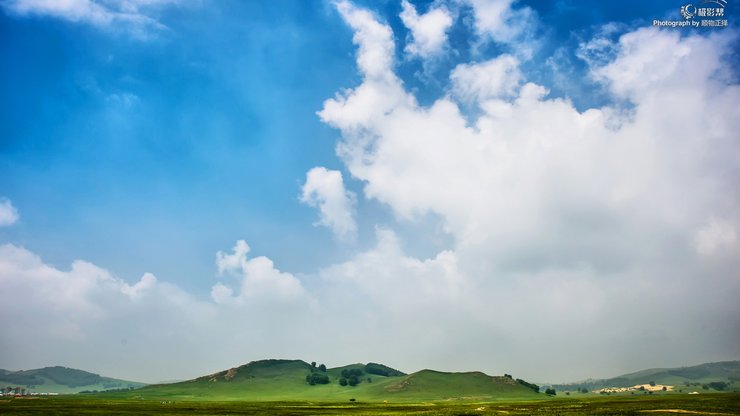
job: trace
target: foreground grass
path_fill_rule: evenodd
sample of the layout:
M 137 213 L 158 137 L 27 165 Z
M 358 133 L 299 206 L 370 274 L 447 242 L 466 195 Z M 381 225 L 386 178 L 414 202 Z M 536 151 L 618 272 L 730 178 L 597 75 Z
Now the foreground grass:
M 478 403 L 464 402 L 442 402 L 406 404 L 365 403 L 257 402 L 177 402 L 107 398 L 103 396 L 76 396 L 0 399 L 0 415 L 137 415 L 146 414 L 169 415 L 387 415 L 578 415 L 641 415 L 645 416 L 676 415 L 740 415 L 740 393 L 723 394 L 683 395 L 669 395 L 654 397 L 604 397 L 582 398 L 557 398 L 531 401 L 491 402 Z

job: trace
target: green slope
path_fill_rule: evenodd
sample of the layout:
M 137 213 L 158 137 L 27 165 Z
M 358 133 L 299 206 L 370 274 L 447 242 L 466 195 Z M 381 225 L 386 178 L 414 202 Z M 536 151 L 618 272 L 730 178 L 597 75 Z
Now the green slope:
M 81 370 L 56 366 L 29 370 L 16 371 L 0 370 L 0 387 L 23 387 L 32 393 L 58 393 L 62 394 L 77 393 L 83 391 L 98 391 L 116 389 L 137 388 L 145 385 L 142 383 L 105 377 Z
M 379 364 L 356 364 L 328 369 L 324 372 L 329 380 L 328 384 L 308 385 L 306 376 L 320 370 L 301 360 L 262 360 L 185 382 L 148 386 L 122 395 L 133 398 L 165 400 L 211 400 L 226 401 L 231 400 L 254 401 L 346 401 L 352 399 L 359 401 L 396 402 L 448 400 L 492 400 L 498 398 L 533 398 L 542 397 L 507 377 L 493 377 L 480 373 L 447 373 L 425 370 L 409 375 Z M 339 382 L 344 372 L 352 370 L 363 372 L 357 378 L 360 383 L 355 386 L 341 386 Z
M 534 398 L 540 396 L 509 377 L 499 376 L 493 377 L 480 372 L 449 373 L 430 370 L 422 370 L 383 386 L 383 389 L 389 397 L 395 400 L 402 399 L 417 401 L 444 400 L 465 400 L 486 401 L 498 399 L 524 398 Z
M 577 386 L 582 386 L 590 390 L 608 387 L 626 387 L 653 382 L 657 384 L 670 385 L 680 387 L 689 384 L 695 387 L 715 382 L 728 383 L 728 390 L 740 390 L 740 361 L 724 361 L 726 362 L 707 363 L 689 367 L 671 368 L 660 368 L 648 369 L 622 375 L 608 379 L 588 380 L 578 383 L 573 383 L 554 385 L 559 390 L 569 390 Z

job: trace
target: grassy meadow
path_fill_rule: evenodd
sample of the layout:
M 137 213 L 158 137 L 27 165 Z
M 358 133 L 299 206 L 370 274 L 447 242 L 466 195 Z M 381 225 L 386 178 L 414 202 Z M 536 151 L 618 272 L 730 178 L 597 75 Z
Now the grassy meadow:
M 267 402 L 173 401 L 115 398 L 111 395 L 74 395 L 54 397 L 16 398 L 0 398 L 0 414 L 7 415 L 137 415 L 146 414 L 169 415 L 408 415 L 633 415 L 740 415 L 740 393 L 713 393 L 713 394 L 689 395 L 634 396 L 574 398 L 558 397 L 542 397 L 538 400 L 474 401 L 445 401 L 410 403 L 354 402 Z

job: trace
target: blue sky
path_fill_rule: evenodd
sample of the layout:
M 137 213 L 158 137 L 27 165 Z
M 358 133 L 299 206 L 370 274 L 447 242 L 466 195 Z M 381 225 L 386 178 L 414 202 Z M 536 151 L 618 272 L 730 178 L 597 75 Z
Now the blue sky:
M 322 247 L 333 243 L 311 227 L 312 213 L 296 200 L 305 171 L 316 164 L 333 164 L 333 132 L 318 121 L 314 113 L 340 82 L 352 83 L 352 44 L 347 28 L 332 22 L 329 6 L 289 2 L 283 7 L 266 7 L 237 2 L 222 10 L 197 6 L 164 10 L 162 18 L 171 28 L 149 40 L 132 39 L 128 33 L 109 33 L 96 28 L 43 17 L 22 18 L 3 16 L 3 52 L 14 65 L 3 67 L 3 171 L 5 193 L 24 214 L 17 241 L 45 252 L 54 263 L 67 264 L 85 250 L 85 257 L 110 265 L 122 275 L 136 275 L 151 269 L 197 281 L 212 274 L 212 252 L 241 235 L 261 235 L 265 248 L 294 268 L 319 265 L 296 248 L 318 238 Z M 165 261 L 158 247 L 170 247 Z M 211 253 L 193 262 L 186 261 L 204 253 Z M 214 32 L 213 27 L 230 28 Z
M 738 105 L 736 3 L 726 7 L 727 28 L 652 28 L 652 19 L 679 20 L 681 2 L 469 1 L 400 2 L 141 0 L 71 1 L 64 8 L 33 0 L 0 0 L 0 208 L 1 280 L 14 282 L 0 311 L 18 317 L 17 325 L 0 340 L 13 350 L 0 360 L 0 369 L 61 364 L 146 381 L 189 377 L 275 354 L 318 361 L 382 361 L 412 371 L 423 367 L 519 374 L 542 381 L 564 381 L 659 366 L 738 358 L 738 332 L 740 198 L 737 192 Z M 413 328 L 432 328 L 423 337 L 428 353 L 407 355 L 378 342 L 349 353 L 350 345 L 328 347 L 322 342 L 276 349 L 304 332 L 299 315 L 332 329 L 351 325 L 407 343 L 407 350 L 422 348 Z M 149 346 L 187 343 L 195 351 L 206 338 L 242 330 L 261 334 L 260 338 L 237 337 L 215 357 L 182 370 L 178 356 L 163 358 L 161 366 L 136 365 Z M 516 362 L 547 343 L 557 352 L 581 351 L 582 363 Z M 632 339 L 644 352 L 685 345 L 668 354 L 618 352 L 604 362 L 595 351 L 613 344 L 613 338 Z M 125 358 L 94 361 L 79 351 L 111 346 Z M 60 321 L 29 336 L 24 327 L 55 315 Z M 172 328 L 183 308 L 189 311 L 179 332 L 158 339 L 161 328 Z M 667 329 L 656 334 L 650 325 L 626 325 L 648 314 Z M 47 299 L 46 288 L 57 284 L 66 302 Z M 569 321 L 560 334 L 547 331 L 559 322 L 549 314 Z M 576 348 L 569 339 L 585 332 L 591 340 Z M 203 327 L 203 316 L 223 322 L 217 329 Z M 37 311 L 24 317 L 21 305 L 38 305 Z M 676 304 L 689 305 L 680 314 L 666 312 Z M 495 355 L 473 343 L 500 346 Z M 428 319 L 443 310 L 446 318 L 431 323 Z

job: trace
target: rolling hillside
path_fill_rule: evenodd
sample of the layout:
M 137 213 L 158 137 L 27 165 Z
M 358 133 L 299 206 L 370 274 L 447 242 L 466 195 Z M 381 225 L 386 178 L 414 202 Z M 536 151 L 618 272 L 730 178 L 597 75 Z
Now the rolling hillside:
M 448 373 L 426 370 L 408 375 L 384 365 L 373 363 L 351 365 L 328 369 L 317 367 L 300 360 L 263 360 L 180 383 L 153 385 L 122 394 L 135 398 L 170 400 L 233 400 L 256 401 L 344 401 L 352 399 L 360 401 L 384 401 L 395 402 L 449 400 L 494 400 L 498 398 L 534 398 L 542 396 L 508 377 L 492 377 L 479 372 L 463 373 Z M 315 373 L 314 380 L 321 380 L 312 385 L 309 381 Z
M 707 363 L 695 366 L 675 368 L 660 368 L 648 369 L 622 375 L 607 379 L 592 379 L 577 383 L 560 384 L 553 386 L 559 390 L 572 390 L 578 387 L 582 387 L 591 390 L 609 387 L 627 387 L 636 385 L 653 383 L 661 385 L 702 387 L 711 383 L 727 383 L 726 389 L 740 390 L 740 361 L 724 361 L 726 362 Z
M 62 394 L 75 393 L 82 391 L 99 391 L 117 389 L 137 388 L 143 386 L 143 383 L 116 379 L 107 377 L 77 369 L 55 366 L 29 370 L 16 371 L 0 370 L 0 387 L 22 387 L 32 393 L 58 393 Z
M 390 398 L 397 399 L 407 399 L 419 401 L 444 400 L 456 399 L 463 400 L 490 401 L 498 398 L 531 397 L 537 396 L 535 392 L 509 377 L 501 376 L 490 376 L 480 372 L 449 373 L 430 370 L 422 370 L 385 385 L 383 389 Z

